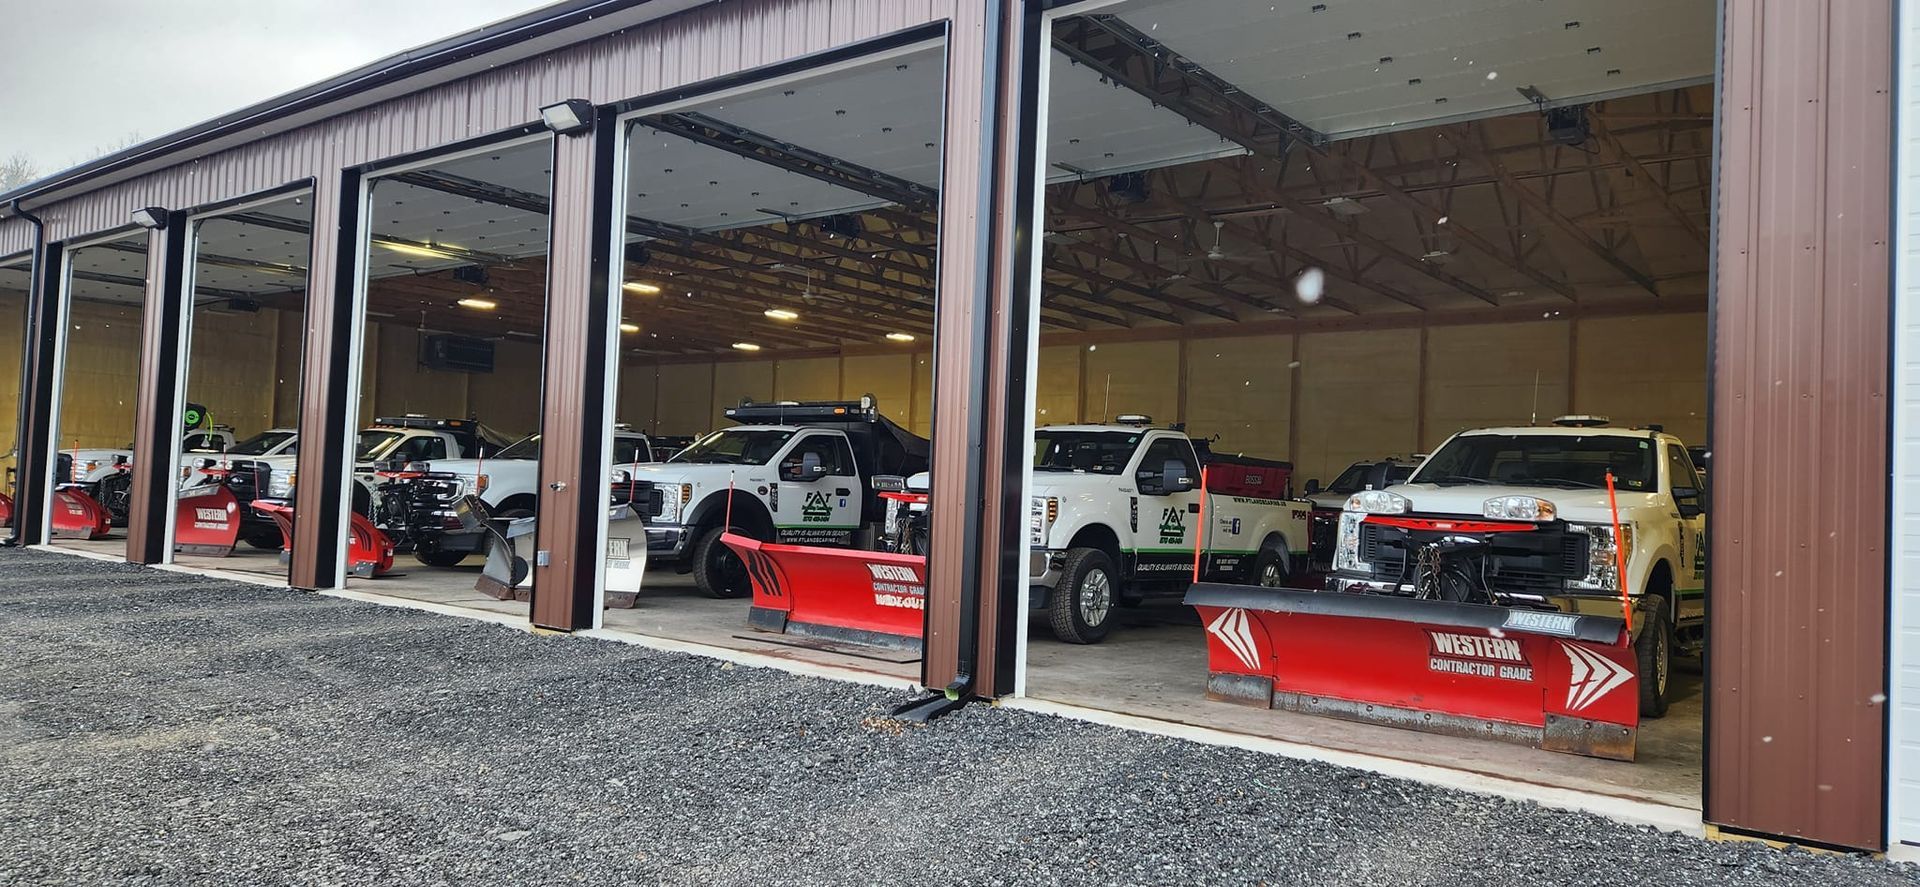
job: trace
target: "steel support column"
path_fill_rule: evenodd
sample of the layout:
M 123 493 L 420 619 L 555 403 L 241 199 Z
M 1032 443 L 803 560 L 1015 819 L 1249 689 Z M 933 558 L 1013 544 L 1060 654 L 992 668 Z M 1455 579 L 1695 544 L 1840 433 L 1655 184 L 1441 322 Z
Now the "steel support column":
M 145 304 L 143 308 L 135 407 L 135 430 L 126 558 L 131 563 L 154 564 L 166 560 L 167 528 L 172 516 L 172 490 L 175 484 L 174 448 L 181 435 L 180 387 L 187 307 L 190 303 L 185 272 L 187 252 L 193 238 L 186 212 L 171 212 L 164 228 L 151 231 L 148 238 Z
M 616 151 L 619 126 L 611 109 L 600 109 L 591 131 L 555 137 L 546 310 L 540 458 L 532 623 L 545 629 L 572 630 L 595 628 L 604 558 L 600 529 L 607 502 L 613 394 L 617 379 L 618 302 L 612 274 L 616 166 L 624 160 Z
M 932 528 L 923 683 L 962 696 L 991 696 L 1010 692 L 1026 518 L 1023 496 L 1029 354 L 1033 308 L 1031 220 L 1038 187 L 1033 178 L 1039 65 L 1043 63 L 1039 5 L 1016 0 L 958 5 L 949 38 L 936 322 L 931 524 Z
M 66 306 L 61 301 L 61 282 L 65 265 L 65 244 L 57 243 L 37 244 L 28 300 L 27 327 L 23 335 L 24 369 L 20 431 L 17 441 L 17 487 L 15 493 L 15 541 L 23 546 L 48 542 L 47 508 L 51 497 L 55 451 L 52 440 L 54 419 L 58 411 L 56 377 L 61 370 L 60 353 Z
M 346 381 L 355 378 L 363 323 L 357 302 L 362 212 L 361 176 L 357 170 L 333 170 L 318 176 L 315 182 L 299 413 L 301 439 L 296 463 L 295 520 L 289 581 L 293 587 L 313 590 L 339 587 L 344 584 L 344 553 L 359 392 Z

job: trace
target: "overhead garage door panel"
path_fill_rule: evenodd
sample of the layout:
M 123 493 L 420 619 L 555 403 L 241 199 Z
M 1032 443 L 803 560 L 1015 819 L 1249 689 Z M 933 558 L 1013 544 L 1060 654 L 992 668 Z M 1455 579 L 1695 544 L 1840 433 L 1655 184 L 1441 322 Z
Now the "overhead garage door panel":
M 1715 5 L 1709 0 L 1619 0 L 1607 3 L 1542 3 L 1537 0 L 1375 0 L 1363 3 L 1275 4 L 1269 0 L 1174 0 L 1170 2 L 1129 4 L 1116 11 L 1123 21 L 1309 127 L 1335 137 L 1527 110 L 1531 105 L 1517 90 L 1531 85 L 1553 101 L 1636 92 L 1711 79 L 1714 65 Z

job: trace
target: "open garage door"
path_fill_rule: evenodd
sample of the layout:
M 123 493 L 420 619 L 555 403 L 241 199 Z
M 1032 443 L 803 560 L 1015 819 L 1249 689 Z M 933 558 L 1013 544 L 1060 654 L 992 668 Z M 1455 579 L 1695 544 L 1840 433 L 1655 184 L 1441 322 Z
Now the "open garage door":
M 1028 612 L 1021 691 L 1031 696 L 1698 809 L 1701 737 L 1706 377 L 1714 7 L 1710 4 L 1315 4 L 1131 2 L 1073 6 L 1052 16 L 1038 275 L 1043 307 L 1080 297 L 1120 317 L 1119 329 L 1042 327 L 1035 365 Z M 1143 103 L 1133 114 L 1090 112 L 1088 91 Z
M 23 363 L 23 340 L 26 323 L 26 303 L 31 281 L 31 256 L 23 255 L 0 260 L 0 373 L 12 375 L 14 384 L 0 385 L 0 417 L 17 418 L 21 410 L 20 396 L 23 384 L 20 374 Z M 7 438 L 0 442 L 0 497 L 6 497 L 0 504 L 0 536 L 12 536 L 10 529 L 15 512 L 13 501 L 19 444 L 13 437 L 19 430 L 14 418 L 0 419 L 12 423 L 0 431 Z

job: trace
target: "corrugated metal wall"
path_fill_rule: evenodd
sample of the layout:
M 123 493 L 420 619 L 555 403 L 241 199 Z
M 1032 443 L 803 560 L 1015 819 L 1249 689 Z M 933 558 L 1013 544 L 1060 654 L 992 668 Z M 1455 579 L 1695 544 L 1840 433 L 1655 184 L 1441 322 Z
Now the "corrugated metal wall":
M 1889 841 L 1920 845 L 1920 0 L 1901 0 L 1897 120 L 1899 126 L 1894 245 L 1896 249 L 1895 280 L 1893 457 L 1892 526 L 1892 657 L 1890 672 Z
M 1715 825 L 1861 848 L 1882 845 L 1886 580 L 1889 279 L 1890 99 L 1893 20 L 1891 0 L 1729 0 L 1725 20 L 1715 326 L 1713 471 L 1706 816 Z
M 608 104 L 792 59 L 946 18 L 957 0 L 741 0 L 708 6 L 337 117 L 45 207 L 33 207 L 48 223 L 47 238 L 56 240 L 124 225 L 132 209 L 152 205 L 184 209 L 249 195 L 320 173 L 446 145 L 537 121 L 539 107 L 561 99 L 582 98 Z M 31 230 L 22 220 L 0 221 L 0 256 L 28 248 Z

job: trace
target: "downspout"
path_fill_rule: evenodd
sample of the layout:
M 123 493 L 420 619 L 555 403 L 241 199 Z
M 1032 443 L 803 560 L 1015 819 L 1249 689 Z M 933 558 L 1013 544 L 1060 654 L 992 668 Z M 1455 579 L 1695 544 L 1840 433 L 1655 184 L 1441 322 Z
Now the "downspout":
M 36 339 L 33 328 L 35 314 L 32 310 L 33 283 L 40 280 L 42 263 L 44 259 L 44 235 L 45 225 L 42 219 L 24 209 L 19 198 L 15 198 L 8 206 L 12 215 L 24 219 L 33 226 L 34 232 L 29 263 L 29 282 L 27 304 L 24 308 L 24 325 L 18 378 L 24 383 L 31 365 L 31 353 L 27 345 Z M 27 399 L 23 392 L 16 405 L 16 431 L 13 452 L 17 461 L 23 453 L 22 443 L 27 433 Z M 11 547 L 17 544 L 20 511 L 16 508 L 8 525 L 6 538 L 0 540 L 0 546 Z

